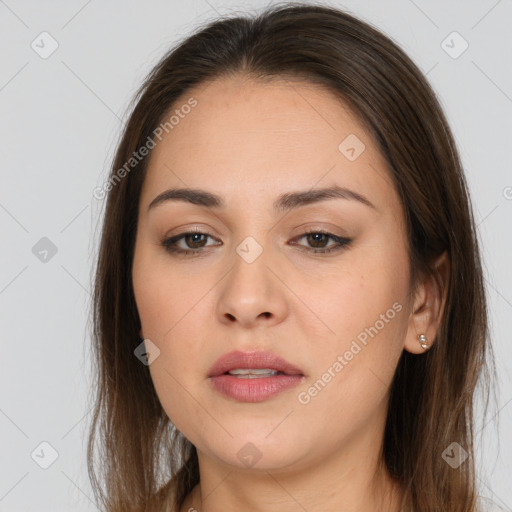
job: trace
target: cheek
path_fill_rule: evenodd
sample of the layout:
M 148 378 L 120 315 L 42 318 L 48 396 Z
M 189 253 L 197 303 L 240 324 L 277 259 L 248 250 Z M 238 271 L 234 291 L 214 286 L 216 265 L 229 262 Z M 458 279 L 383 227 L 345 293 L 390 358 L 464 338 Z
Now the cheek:
M 371 247 L 360 247 L 344 258 L 342 264 L 323 273 L 318 271 L 314 278 L 302 280 L 302 284 L 297 283 L 307 307 L 302 314 L 296 313 L 296 317 L 302 324 L 301 329 L 318 339 L 315 349 L 326 355 L 331 354 L 335 350 L 342 353 L 350 348 L 351 341 L 358 339 L 362 344 L 374 339 L 381 342 L 373 348 L 379 351 L 390 349 L 390 345 L 398 346 L 401 342 L 401 336 L 407 323 L 405 312 L 408 287 L 408 265 L 406 252 L 398 249 L 391 251 L 388 244 L 380 245 L 372 243 Z M 307 309 L 315 312 L 317 318 L 312 318 L 308 313 Z
M 198 370 L 198 365 L 201 361 L 201 348 L 193 331 L 197 328 L 197 312 L 194 307 L 207 291 L 203 282 L 195 282 L 193 277 L 183 275 L 149 250 L 140 249 L 135 253 L 132 278 L 135 297 L 144 338 L 152 341 L 159 349 L 159 355 L 149 366 L 151 377 L 158 397 L 167 415 L 178 428 L 186 427 L 187 418 L 200 417 L 201 410 L 196 410 L 197 404 L 186 391 L 192 387 L 189 381 L 191 375 Z
M 386 257 L 374 247 L 371 253 L 360 253 L 351 270 L 341 279 L 339 287 L 328 295 L 323 319 L 335 333 L 326 335 L 320 343 L 314 345 L 314 371 L 306 385 L 298 391 L 299 412 L 308 419 L 303 425 L 312 432 L 322 430 L 327 438 L 342 438 L 362 429 L 370 422 L 370 418 L 378 411 L 383 414 L 385 403 L 397 364 L 403 349 L 403 341 L 407 324 L 407 318 L 405 301 L 407 288 L 407 267 L 398 252 Z
M 190 386 L 186 379 L 186 375 L 190 370 L 183 366 L 183 362 L 179 357 L 180 352 L 175 350 L 171 345 L 167 344 L 160 347 L 161 350 L 160 355 L 149 367 L 153 384 L 159 400 L 166 414 L 180 431 L 188 424 L 187 418 L 196 418 L 200 417 L 200 410 L 194 410 L 196 402 L 192 400 L 187 390 Z M 192 359 L 189 354 L 188 360 Z
M 311 403 L 310 418 L 314 418 L 316 413 L 328 411 L 341 423 L 345 421 L 347 411 L 360 417 L 351 416 L 355 424 L 364 422 L 368 415 L 386 396 L 402 351 L 408 323 L 407 304 L 409 281 L 408 257 L 405 248 L 397 242 L 394 246 L 384 240 L 359 248 L 346 258 L 346 267 L 331 276 L 331 286 L 321 285 L 322 293 L 309 291 L 309 298 L 312 309 L 316 305 L 323 315 L 322 320 L 331 329 L 314 345 L 315 357 L 315 372 L 308 387 L 302 389 L 301 404 Z M 307 331 L 308 327 L 306 321 L 301 327 Z M 339 283 L 333 288 L 332 283 Z
M 133 271 L 133 285 L 136 304 L 142 327 L 143 335 L 158 344 L 173 334 L 176 327 L 190 321 L 190 316 L 193 312 L 194 306 L 205 292 L 203 290 L 204 286 L 194 280 L 193 276 L 184 275 L 178 266 L 171 266 L 166 256 L 161 254 L 159 249 L 142 247 L 135 252 Z

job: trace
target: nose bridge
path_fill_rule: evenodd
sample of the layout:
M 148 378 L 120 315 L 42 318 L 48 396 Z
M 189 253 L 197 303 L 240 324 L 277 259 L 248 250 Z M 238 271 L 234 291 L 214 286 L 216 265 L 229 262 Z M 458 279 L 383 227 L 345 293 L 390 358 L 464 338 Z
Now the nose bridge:
M 262 318 L 270 318 L 277 320 L 285 314 L 286 308 L 286 299 L 283 295 L 283 291 L 279 281 L 270 269 L 276 266 L 272 261 L 273 252 L 268 236 L 263 243 L 264 235 L 262 229 L 259 236 L 261 243 L 253 236 L 247 236 L 236 246 L 232 260 L 232 268 L 225 281 L 218 302 L 218 313 L 222 320 L 228 318 L 232 321 L 237 320 L 243 324 L 248 325 Z
M 271 265 L 269 258 L 271 251 L 269 242 L 264 243 L 260 234 L 261 243 L 253 236 L 247 236 L 236 246 L 233 258 L 233 267 L 230 273 L 230 280 L 240 294 L 246 296 L 240 299 L 247 301 L 261 300 L 269 293 L 269 286 L 273 286 L 268 282 L 270 273 L 267 267 Z

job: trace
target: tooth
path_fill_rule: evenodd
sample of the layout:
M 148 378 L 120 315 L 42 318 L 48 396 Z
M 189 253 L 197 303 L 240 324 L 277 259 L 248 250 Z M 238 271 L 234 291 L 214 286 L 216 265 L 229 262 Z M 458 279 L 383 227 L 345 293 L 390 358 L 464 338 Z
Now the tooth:
M 279 372 L 278 371 L 270 369 L 233 369 L 235 370 L 230 370 L 228 373 L 232 375 L 248 375 L 246 376 L 255 375 L 253 376 L 262 375 L 275 375 Z
M 265 377 L 270 377 L 274 375 L 270 374 L 262 374 L 256 375 L 252 374 L 248 374 L 246 375 L 234 375 L 239 379 L 257 379 Z

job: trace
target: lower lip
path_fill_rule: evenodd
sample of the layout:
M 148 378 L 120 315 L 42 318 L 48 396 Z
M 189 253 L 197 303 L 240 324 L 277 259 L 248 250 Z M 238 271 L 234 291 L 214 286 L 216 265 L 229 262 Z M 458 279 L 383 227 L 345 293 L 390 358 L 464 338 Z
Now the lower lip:
M 286 390 L 296 386 L 304 380 L 304 375 L 276 375 L 268 377 L 248 378 L 241 378 L 227 374 L 208 378 L 216 390 L 224 395 L 241 402 L 260 402 L 268 399 Z

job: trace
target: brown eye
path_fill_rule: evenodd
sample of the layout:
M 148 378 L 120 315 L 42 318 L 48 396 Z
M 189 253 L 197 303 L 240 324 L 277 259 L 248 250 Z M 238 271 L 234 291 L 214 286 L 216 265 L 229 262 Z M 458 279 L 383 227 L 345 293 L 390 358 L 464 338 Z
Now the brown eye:
M 324 233 L 313 233 L 306 235 L 308 242 L 308 243 L 312 244 L 313 247 L 318 248 L 324 248 L 327 242 L 328 242 L 329 236 Z
M 161 244 L 169 253 L 190 256 L 199 255 L 203 252 L 202 249 L 208 247 L 206 244 L 208 238 L 213 238 L 210 234 L 197 231 L 192 232 L 188 232 L 162 240 Z M 351 239 L 340 237 L 328 232 L 320 231 L 316 230 L 307 232 L 297 238 L 297 240 L 305 238 L 309 247 L 294 242 L 292 245 L 296 245 L 302 248 L 301 250 L 314 253 L 323 254 L 329 253 L 340 250 L 348 246 L 352 241 Z M 328 245 L 331 239 L 335 243 Z M 223 243 L 218 243 L 209 245 L 220 245 Z M 186 244 L 180 246 L 179 243 Z
M 193 255 L 194 253 L 199 254 L 202 248 L 207 247 L 206 242 L 208 238 L 213 238 L 208 233 L 204 233 L 197 231 L 188 232 L 162 240 L 161 245 L 170 253 L 174 253 L 186 255 Z M 178 246 L 179 242 L 183 242 L 186 246 Z
M 298 237 L 297 240 L 305 238 L 310 247 L 305 247 L 301 244 L 295 244 L 304 247 L 305 252 L 320 253 L 328 253 L 340 250 L 348 246 L 352 241 L 351 239 L 340 237 L 328 232 L 320 230 L 313 231 L 309 231 Z M 336 242 L 330 246 L 327 245 L 329 239 Z
M 200 233 L 195 233 L 191 234 L 186 234 L 183 238 L 189 248 L 199 248 L 204 246 L 204 244 L 200 241 L 201 237 L 207 237 L 207 235 Z M 206 243 L 206 239 L 202 241 Z

